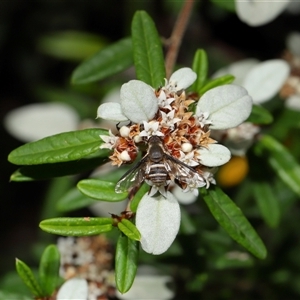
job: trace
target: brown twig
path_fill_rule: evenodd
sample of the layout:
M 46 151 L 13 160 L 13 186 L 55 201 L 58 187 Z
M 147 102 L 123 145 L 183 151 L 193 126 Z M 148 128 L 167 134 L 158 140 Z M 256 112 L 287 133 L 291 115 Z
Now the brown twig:
M 188 23 L 190 17 L 194 2 L 194 0 L 186 0 L 179 14 L 170 38 L 169 39 L 169 45 L 166 56 L 165 62 L 166 74 L 167 78 L 169 78 L 172 73 L 178 54 L 182 39 Z

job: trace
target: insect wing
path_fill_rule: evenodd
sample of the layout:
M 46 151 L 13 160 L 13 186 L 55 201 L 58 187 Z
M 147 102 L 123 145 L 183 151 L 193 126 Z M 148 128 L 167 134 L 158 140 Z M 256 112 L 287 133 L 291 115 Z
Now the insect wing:
M 173 181 L 177 180 L 177 181 L 186 183 L 187 184 L 193 186 L 197 186 L 199 187 L 204 185 L 205 183 L 201 176 L 191 167 L 185 164 L 179 160 L 173 157 L 166 154 L 165 166 L 169 173 L 169 174 Z
M 117 183 L 115 188 L 115 192 L 118 193 L 128 192 L 129 189 L 134 186 L 139 186 L 144 180 L 144 172 L 143 170 L 144 160 L 142 160 L 131 169 L 124 174 Z

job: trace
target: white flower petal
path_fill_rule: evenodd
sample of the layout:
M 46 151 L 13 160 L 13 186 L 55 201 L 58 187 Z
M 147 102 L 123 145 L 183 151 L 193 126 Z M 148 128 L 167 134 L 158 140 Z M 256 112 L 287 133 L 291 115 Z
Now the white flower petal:
M 57 300 L 69 300 L 74 299 L 79 300 L 86 300 L 88 297 L 88 285 L 86 280 L 84 279 L 76 278 L 72 278 L 65 282 L 60 288 L 56 297 Z
M 4 119 L 4 124 L 8 132 L 13 136 L 22 141 L 27 142 L 34 141 L 49 136 L 63 132 L 76 130 L 79 123 L 79 117 L 76 111 L 68 105 L 61 103 L 39 103 L 37 104 L 32 104 L 20 107 L 9 112 Z
M 147 194 L 144 195 L 138 206 L 136 216 L 136 225 L 140 232 L 142 237 L 141 240 L 141 245 L 144 251 L 153 254 L 160 254 L 166 251 L 173 242 L 178 232 L 180 224 L 180 208 L 177 200 L 169 191 L 166 198 L 159 194 L 157 197 L 151 197 Z
M 240 124 L 247 119 L 251 112 L 252 106 L 252 99 L 244 88 L 236 85 L 224 85 L 212 89 L 206 92 L 200 99 L 197 105 L 196 112 L 196 116 L 200 116 L 202 113 L 206 112 L 210 113 L 208 119 L 212 121 L 212 123 L 210 126 L 211 129 L 226 129 L 234 127 Z
M 192 85 L 196 79 L 197 78 L 197 74 L 191 69 L 186 67 L 187 68 L 183 68 L 179 69 L 172 74 L 169 80 L 169 81 L 168 85 L 174 87 L 176 91 L 181 91 L 179 90 L 185 89 Z
M 197 200 L 198 196 L 192 191 L 184 192 L 183 191 L 179 186 L 175 185 L 172 191 L 173 194 L 176 198 L 180 204 L 188 205 L 189 204 L 193 203 Z
M 128 118 L 124 115 L 122 111 L 121 106 L 119 103 L 102 103 L 98 108 L 97 113 L 97 117 L 102 119 L 115 121 L 119 121 L 119 122 L 128 120 Z
M 272 21 L 274 19 L 282 12 L 283 12 L 288 5 L 290 0 L 273 1 L 251 0 L 235 0 L 235 4 L 237 16 L 241 19 L 240 20 L 246 23 L 250 26 L 260 26 Z
M 120 94 L 122 111 L 125 116 L 132 121 L 136 123 L 140 123 L 143 121 L 147 121 L 153 118 L 156 113 L 158 109 L 158 101 L 151 86 L 141 81 L 137 80 L 132 80 L 127 83 L 122 85 Z
M 244 81 L 243 85 L 247 90 L 249 94 L 253 99 L 254 103 L 262 103 L 269 100 L 277 94 L 288 77 L 290 72 L 290 68 L 288 64 L 284 61 L 279 59 L 273 59 L 275 60 L 270 60 L 260 63 L 251 69 L 247 75 Z
M 287 47 L 292 53 L 293 55 L 300 56 L 300 33 L 298 32 L 291 32 L 288 36 L 286 41 Z M 299 3 L 300 5 L 300 2 Z
M 250 58 L 249 59 L 245 59 L 240 61 L 235 62 L 226 67 L 219 70 L 212 76 L 212 78 L 216 78 L 229 74 L 235 76 L 235 78 L 234 83 L 238 85 L 242 85 L 244 79 L 247 74 L 253 67 L 259 63 L 258 59 Z
M 300 111 L 300 96 L 296 95 L 292 95 L 294 96 L 290 96 L 287 100 L 286 98 L 285 105 L 286 107 L 292 110 L 299 111 Z
M 208 148 L 202 148 L 197 151 L 201 154 L 200 155 L 199 159 L 201 163 L 202 164 L 209 167 L 214 167 L 222 165 L 226 163 L 230 160 L 231 156 L 231 154 L 228 148 L 222 145 L 218 144 L 210 144 Z
M 167 287 L 167 283 L 171 282 L 171 276 L 153 275 L 137 275 L 133 284 L 131 288 L 127 293 L 123 294 L 117 291 L 117 296 L 119 299 L 126 300 L 140 299 L 147 300 L 145 299 L 151 300 L 149 299 L 162 300 L 168 300 L 173 298 L 174 292 Z

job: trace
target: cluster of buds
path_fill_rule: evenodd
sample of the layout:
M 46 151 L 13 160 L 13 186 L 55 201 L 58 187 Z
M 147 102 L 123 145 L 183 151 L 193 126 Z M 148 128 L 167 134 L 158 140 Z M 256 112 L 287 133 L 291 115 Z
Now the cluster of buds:
M 170 159 L 172 168 L 164 161 L 155 161 L 156 174 L 160 176 L 165 175 L 158 171 L 169 172 L 170 180 L 179 183 L 184 192 L 191 191 L 196 195 L 199 187 L 207 186 L 215 182 L 213 175 L 215 168 L 228 162 L 231 156 L 230 151 L 224 146 L 217 143 L 210 135 L 211 130 L 218 130 L 236 127 L 249 117 L 252 107 L 252 100 L 245 89 L 237 85 L 224 85 L 212 89 L 199 96 L 195 93 L 189 93 L 185 90 L 193 84 L 197 77 L 196 73 L 189 68 L 182 68 L 173 73 L 169 80 L 165 80 L 165 85 L 157 90 L 140 80 L 132 80 L 122 86 L 120 93 L 120 103 L 104 103 L 98 107 L 98 118 L 120 122 L 127 121 L 127 126 L 119 127 L 119 133 L 114 136 L 110 130 L 108 135 L 99 136 L 103 141 L 101 148 L 107 148 L 114 151 L 110 157 L 112 164 L 120 166 L 134 161 L 140 149 L 148 150 L 148 156 L 151 148 L 150 142 L 159 140 L 157 149 L 165 154 L 161 155 Z M 143 196 L 139 203 L 136 214 L 136 225 L 141 234 L 141 245 L 146 252 L 156 254 L 162 253 L 168 249 L 178 232 L 180 223 L 180 210 L 178 202 L 174 195 L 166 190 L 171 182 L 159 180 L 160 185 L 165 185 L 163 190 L 158 185 L 154 188 L 160 193 L 154 193 L 153 190 Z M 180 177 L 172 176 L 172 172 L 178 172 L 174 166 L 177 163 L 183 171 Z M 129 177 L 132 185 L 136 177 Z M 151 165 L 144 174 L 151 171 Z M 145 181 L 151 185 L 151 180 Z

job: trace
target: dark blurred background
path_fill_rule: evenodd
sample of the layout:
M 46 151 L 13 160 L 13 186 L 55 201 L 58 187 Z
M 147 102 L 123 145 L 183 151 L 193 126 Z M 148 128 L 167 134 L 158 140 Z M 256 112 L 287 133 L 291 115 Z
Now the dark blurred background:
M 0 71 L 1 75 L 0 104 L 1 121 L 10 110 L 23 105 L 41 101 L 35 92 L 37 86 L 46 85 L 64 89 L 69 86 L 71 73 L 80 62 L 80 58 L 71 60 L 49 54 L 46 50 L 39 47 L 42 38 L 52 33 L 70 30 L 95 34 L 108 44 L 130 34 L 130 24 L 134 11 L 138 9 L 145 9 L 153 18 L 161 35 L 166 38 L 170 36 L 181 1 L 138 1 L 112 0 L 108 1 L 90 0 L 42 0 L 38 1 L 2 0 L 0 4 Z M 300 31 L 299 15 L 282 14 L 275 21 L 260 27 L 250 27 L 240 21 L 234 14 L 215 6 L 207 0 L 197 1 L 178 59 L 179 64 L 191 65 L 194 52 L 199 48 L 204 48 L 208 53 L 211 73 L 229 62 L 248 57 L 254 57 L 262 60 L 280 57 L 285 48 L 285 40 L 290 31 Z M 0 223 L 2 245 L 0 251 L 0 275 L 14 268 L 14 256 L 28 261 L 31 246 L 37 239 L 39 230 L 40 212 L 42 208 L 44 194 L 48 186 L 48 181 L 23 183 L 9 182 L 10 175 L 18 168 L 6 161 L 8 153 L 23 143 L 9 135 L 1 124 L 0 135 L 1 144 Z M 101 101 L 94 95 L 96 101 Z

